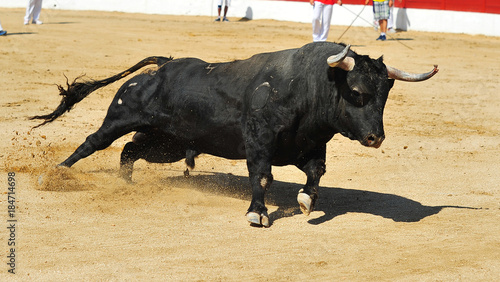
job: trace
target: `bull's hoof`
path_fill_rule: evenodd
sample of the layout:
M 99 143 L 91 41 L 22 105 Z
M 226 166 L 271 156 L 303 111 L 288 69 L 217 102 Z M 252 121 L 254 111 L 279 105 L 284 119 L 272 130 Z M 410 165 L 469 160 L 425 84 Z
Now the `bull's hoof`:
M 43 185 L 44 181 L 44 180 L 46 177 L 45 173 L 42 173 L 38 178 L 38 183 L 39 185 Z
M 122 177 L 123 180 L 128 184 L 134 184 L 134 180 L 133 182 L 131 177 Z
M 297 197 L 297 200 L 300 206 L 301 211 L 306 215 L 309 215 L 312 210 L 312 200 L 310 196 L 308 194 L 304 193 L 299 193 Z
M 188 168 L 186 168 L 186 170 L 184 172 L 184 177 L 187 178 L 190 176 L 190 173 Z
M 133 183 L 132 178 L 132 173 L 130 172 L 125 171 L 121 170 L 120 169 L 119 176 L 120 178 L 124 180 L 128 183 L 131 184 Z
M 270 226 L 270 221 L 268 216 L 266 212 L 263 212 L 263 213 L 259 215 L 258 213 L 254 212 L 248 212 L 246 216 L 249 223 L 255 226 L 259 226 L 268 227 Z

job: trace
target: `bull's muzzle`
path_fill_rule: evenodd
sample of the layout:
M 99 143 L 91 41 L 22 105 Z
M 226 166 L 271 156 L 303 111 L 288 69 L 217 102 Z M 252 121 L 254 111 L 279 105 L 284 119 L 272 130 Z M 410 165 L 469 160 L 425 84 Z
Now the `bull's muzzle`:
M 384 135 L 380 136 L 378 136 L 374 134 L 370 134 L 366 136 L 361 143 L 362 143 L 362 145 L 369 147 L 378 148 L 380 147 L 385 138 L 385 136 Z

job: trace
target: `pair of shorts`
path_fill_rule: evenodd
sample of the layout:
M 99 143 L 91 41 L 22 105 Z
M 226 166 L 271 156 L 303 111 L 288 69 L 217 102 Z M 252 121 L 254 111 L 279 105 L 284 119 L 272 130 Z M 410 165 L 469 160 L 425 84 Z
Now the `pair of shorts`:
M 229 7 L 230 5 L 231 0 L 218 0 L 218 6 L 222 6 L 223 4 L 223 2 L 225 2 L 225 6 Z
M 389 17 L 390 10 L 389 7 L 389 1 L 385 1 L 381 2 L 373 1 L 374 17 L 374 19 L 378 21 L 379 20 L 388 19 Z

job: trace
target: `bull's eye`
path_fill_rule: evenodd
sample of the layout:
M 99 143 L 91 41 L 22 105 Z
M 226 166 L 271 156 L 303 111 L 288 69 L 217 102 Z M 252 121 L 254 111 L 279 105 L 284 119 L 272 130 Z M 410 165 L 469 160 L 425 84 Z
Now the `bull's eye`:
M 358 92 L 356 89 L 354 89 L 350 91 L 349 94 L 345 97 L 347 101 L 357 107 L 362 107 L 367 104 L 370 99 L 372 95 Z
M 356 101 L 355 100 L 355 105 L 363 106 L 364 105 L 363 100 L 363 94 L 355 90 L 352 91 L 352 96 L 354 97 Z

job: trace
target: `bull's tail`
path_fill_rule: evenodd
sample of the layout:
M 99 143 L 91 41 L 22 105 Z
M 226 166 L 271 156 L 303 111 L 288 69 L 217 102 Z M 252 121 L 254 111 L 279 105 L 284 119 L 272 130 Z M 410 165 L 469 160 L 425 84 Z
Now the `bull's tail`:
M 135 65 L 128 69 L 111 77 L 98 81 L 94 80 L 82 81 L 83 82 L 78 81 L 81 77 L 76 78 L 71 85 L 67 82 L 67 89 L 64 89 L 63 86 L 59 85 L 58 86 L 62 99 L 58 107 L 53 112 L 49 114 L 30 117 L 30 120 L 37 119 L 45 120 L 42 123 L 34 127 L 35 128 L 46 124 L 55 120 L 66 112 L 71 110 L 73 106 L 82 100 L 96 90 L 107 85 L 123 78 L 148 65 L 155 64 L 160 66 L 172 60 L 172 57 L 160 57 L 153 56 L 144 59 Z

